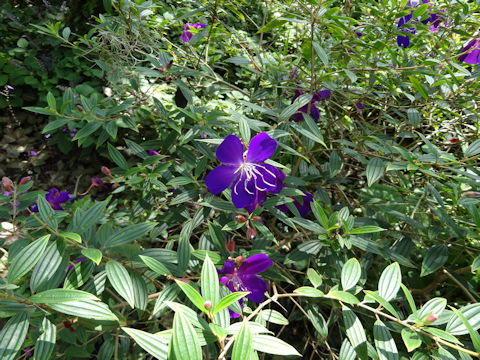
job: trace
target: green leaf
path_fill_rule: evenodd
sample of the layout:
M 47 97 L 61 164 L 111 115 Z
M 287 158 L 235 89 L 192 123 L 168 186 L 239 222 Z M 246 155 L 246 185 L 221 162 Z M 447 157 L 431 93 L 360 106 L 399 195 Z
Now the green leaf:
M 175 355 L 176 360 L 202 360 L 202 350 L 196 333 L 192 325 L 181 311 L 176 311 L 174 317 L 173 325 L 172 344 L 173 348 L 172 349 Z
M 386 229 L 381 228 L 377 226 L 376 226 L 366 225 L 368 226 L 364 226 L 352 229 L 349 232 L 348 230 L 348 234 L 352 235 L 361 234 L 371 233 L 385 231 Z
M 304 106 L 310 102 L 312 98 L 312 94 L 302 94 L 304 95 L 300 95 L 297 99 L 295 99 L 294 103 L 288 106 L 283 110 L 279 116 L 279 121 L 284 121 L 288 119 L 295 114 L 298 110 L 300 107 Z
M 59 312 L 75 316 L 77 316 L 89 319 L 100 320 L 114 320 L 118 321 L 117 317 L 113 314 L 107 305 L 101 302 L 88 300 L 83 300 L 81 301 L 74 301 L 62 303 L 50 304 L 49 303 L 49 307 Z
M 235 338 L 232 355 L 232 360 L 241 360 L 250 359 L 250 357 L 253 352 L 252 335 L 247 321 L 245 319 L 239 332 Z
M 178 263 L 180 270 L 184 271 L 187 267 L 191 257 L 191 248 L 190 239 L 193 229 L 193 221 L 187 221 L 183 226 L 180 232 L 179 238 L 177 255 Z
M 60 236 L 65 237 L 63 238 L 69 239 L 81 244 L 82 242 L 81 236 L 79 234 L 70 232 L 63 232 L 65 233 L 60 233 Z
M 260 334 L 256 334 L 252 339 L 253 350 L 276 355 L 291 356 L 302 356 L 295 348 L 284 341 L 276 337 L 268 335 Z
M 390 301 L 395 298 L 398 292 L 402 278 L 399 264 L 395 262 L 385 268 L 381 275 L 379 280 L 378 291 L 379 295 L 387 301 Z
M 417 311 L 413 297 L 409 290 L 404 284 L 400 283 L 400 285 L 403 291 L 411 309 L 414 316 L 415 320 L 418 320 L 419 319 Z
M 307 271 L 307 276 L 309 280 L 315 288 L 321 286 L 323 281 L 322 278 L 314 269 L 310 268 Z
M 180 288 L 195 306 L 200 310 L 206 314 L 209 312 L 205 309 L 204 305 L 205 301 L 203 297 L 201 296 L 197 290 L 196 290 L 190 285 L 180 280 L 175 279 L 175 281 Z
M 100 301 L 95 295 L 84 291 L 73 289 L 51 289 L 36 294 L 29 297 L 29 301 L 36 303 L 42 303 L 47 304 L 68 302 L 78 300 L 91 300 Z
M 130 243 L 142 237 L 152 230 L 158 223 L 152 222 L 143 223 L 131 225 L 116 231 L 106 239 L 105 246 L 108 248 L 116 247 Z
M 305 287 L 301 287 L 294 290 L 294 293 L 297 293 L 307 297 L 323 297 L 324 295 L 325 294 L 321 291 L 317 289 L 312 287 L 304 286 Z
M 342 287 L 344 291 L 348 290 L 352 288 L 356 285 L 359 280 L 361 276 L 361 268 L 360 264 L 357 259 L 353 258 L 347 261 L 344 265 L 341 272 L 341 281 Z
M 347 338 L 345 338 L 342 344 L 339 355 L 339 359 L 342 360 L 354 360 L 356 359 L 356 355 L 355 351 L 350 343 Z
M 193 326 L 199 328 L 204 329 L 208 327 L 208 323 L 195 311 L 188 307 L 182 304 L 174 302 L 169 301 L 165 301 L 166 305 L 176 312 L 180 312 L 191 322 Z
M 125 170 L 127 170 L 129 167 L 127 162 L 119 150 L 117 150 L 114 146 L 109 143 L 108 144 L 108 152 L 112 160 L 121 168 Z
M 152 312 L 152 316 L 156 315 L 159 311 L 161 315 L 165 309 L 167 306 L 166 302 L 174 300 L 178 295 L 180 291 L 180 289 L 177 285 L 172 283 L 173 284 L 166 284 L 161 292 L 158 297 L 154 306 L 154 310 Z
M 326 68 L 329 64 L 328 56 L 324 49 L 316 42 L 313 42 L 313 47 L 317 55 L 321 60 Z
M 44 222 L 51 227 L 55 229 L 57 229 L 58 225 L 58 223 L 54 216 L 55 212 L 47 201 L 44 195 L 39 194 L 37 200 L 38 211 L 38 215 L 43 222 Z
M 51 109 L 56 111 L 56 100 L 52 93 L 50 92 L 48 92 L 46 98 L 48 104 L 50 108 Z
M 408 352 L 410 352 L 421 346 L 422 342 L 418 333 L 407 328 L 403 328 L 401 332 L 401 335 Z
M 251 136 L 250 127 L 245 117 L 241 116 L 239 118 L 239 131 L 241 136 L 246 143 L 249 143 L 250 141 Z
M 131 277 L 133 286 L 135 307 L 140 310 L 145 310 L 148 304 L 148 299 L 147 286 L 142 276 L 137 273 L 132 272 L 130 275 Z
M 90 122 L 80 129 L 73 138 L 72 141 L 78 140 L 87 137 L 96 131 L 101 127 L 103 123 L 99 121 L 95 121 L 97 122 Z
M 7 281 L 11 283 L 15 282 L 21 277 L 30 271 L 40 258 L 42 255 L 47 245 L 50 235 L 46 235 L 31 243 L 23 249 L 16 255 L 12 261 L 9 269 L 7 275 Z
M 33 269 L 30 279 L 30 287 L 33 293 L 51 288 L 56 288 L 61 281 L 65 276 L 65 270 L 67 266 L 68 260 L 62 257 L 57 247 L 57 242 L 52 242 L 47 245 L 46 249 Z
M 146 256 L 142 255 L 138 255 L 141 259 L 151 270 L 160 275 L 166 276 L 167 275 L 171 275 L 171 273 L 165 265 L 159 261 L 151 257 Z
M 360 302 L 356 296 L 348 292 L 336 290 L 332 291 L 330 291 L 327 295 L 335 298 L 343 302 L 352 304 L 356 304 Z
M 368 359 L 367 346 L 367 341 L 364 329 L 360 321 L 353 311 L 349 308 L 343 305 L 342 310 L 347 336 L 350 342 L 358 356 L 361 360 Z
M 150 354 L 159 360 L 168 360 L 168 340 L 140 330 L 126 327 L 122 327 L 122 330 L 126 332 L 129 336 L 133 338 L 138 345 Z
M 76 233 L 82 234 L 84 232 L 100 221 L 103 215 L 104 210 L 107 204 L 107 201 L 103 201 L 101 202 L 97 202 L 85 211 L 79 211 L 79 209 L 76 210 L 74 218 L 73 227 Z
M 428 100 L 429 96 L 427 91 L 420 81 L 416 78 L 412 76 L 409 76 L 410 83 L 414 89 L 416 89 L 425 100 Z
M 97 249 L 93 248 L 89 248 L 85 249 L 82 249 L 81 251 L 82 255 L 83 255 L 88 258 L 94 262 L 98 265 L 99 265 L 101 261 L 103 256 L 101 251 Z
M 375 183 L 381 178 L 383 177 L 385 170 L 385 164 L 383 160 L 379 158 L 373 158 L 369 160 L 369 161 L 366 168 L 366 173 L 368 185 L 369 187 Z
M 418 312 L 418 316 L 420 320 L 424 320 L 428 315 L 434 315 L 438 317 L 440 316 L 440 315 L 444 310 L 447 304 L 447 300 L 443 298 L 433 298 L 423 305 Z
M 215 266 L 207 254 L 201 270 L 201 285 L 203 298 L 212 302 L 213 306 L 216 306 L 220 299 L 219 286 L 219 280 L 217 270 Z
M 124 140 L 128 147 L 134 154 L 142 159 L 146 159 L 149 155 L 148 154 L 141 146 L 134 142 L 128 139 L 124 139 Z
M 107 276 L 110 282 L 113 287 L 127 302 L 132 308 L 135 306 L 135 300 L 132 280 L 127 270 L 119 263 L 112 260 L 106 263 L 106 270 Z
M 451 309 L 457 316 L 459 318 L 470 335 L 473 344 L 476 351 L 480 353 L 480 336 L 478 332 L 473 327 L 470 323 L 470 322 L 462 312 L 461 312 L 456 309 L 452 307 L 450 307 Z
M 57 112 L 46 108 L 38 107 L 23 107 L 25 110 L 43 115 L 56 115 L 57 113 Z
M 459 310 L 468 321 L 473 329 L 477 331 L 480 327 L 480 303 L 476 303 L 467 305 L 459 309 Z M 457 316 L 452 316 L 447 325 L 445 330 L 453 335 L 464 335 L 469 332 L 466 326 L 462 322 L 462 320 Z
M 235 302 L 241 299 L 250 293 L 251 292 L 232 292 L 220 300 L 216 306 L 212 309 L 212 313 L 215 314 L 222 310 L 222 309 L 226 308 Z
M 269 32 L 274 29 L 281 26 L 282 25 L 288 21 L 281 19 L 274 19 L 258 30 L 257 33 L 258 34 L 266 32 Z
M 471 268 L 472 273 L 474 273 L 478 270 L 480 269 L 480 255 L 476 257 L 472 263 Z
M 436 271 L 446 263 L 448 259 L 448 248 L 444 245 L 437 245 L 429 250 L 424 258 L 422 263 L 422 267 L 420 276 L 422 277 L 430 274 Z
M 400 317 L 396 311 L 390 303 L 380 296 L 377 292 L 366 290 L 364 290 L 367 296 L 375 300 L 376 301 L 381 305 L 388 311 L 397 318 L 401 318 Z
M 471 157 L 480 154 L 480 139 L 479 139 L 477 140 L 476 140 L 468 146 L 468 147 L 465 152 L 465 157 Z
M 275 310 L 269 309 L 264 309 L 266 310 L 262 310 L 259 314 L 259 317 L 263 319 L 265 321 L 281 325 L 288 325 L 289 322 L 282 314 Z
M 35 344 L 35 351 L 34 356 L 35 360 L 45 360 L 49 359 L 55 347 L 56 339 L 56 327 L 45 317 L 42 322 L 41 329 L 41 334 L 38 338 Z
M 429 4 L 423 4 L 419 6 L 413 11 L 412 18 L 415 19 L 418 17 L 422 16 L 427 10 L 429 6 Z
M 85 261 L 77 263 L 74 266 L 70 271 L 65 279 L 63 287 L 67 289 L 77 288 L 81 286 L 88 280 L 90 276 L 93 272 L 94 267 L 94 263 L 89 260 L 85 260 Z
M 3 327 L 0 333 L 0 359 L 5 360 L 12 360 L 16 359 L 16 354 L 20 349 L 25 340 L 29 325 L 29 317 L 28 312 L 21 312 L 12 317 L 8 321 Z
M 323 316 L 320 311 L 312 306 L 309 306 L 307 312 L 308 315 L 310 320 L 322 338 L 326 339 L 328 336 L 328 326 Z
M 382 321 L 378 320 L 374 324 L 373 335 L 374 333 L 374 339 L 377 350 L 378 355 L 380 360 L 399 360 L 398 352 L 397 348 L 389 330 Z
M 204 261 L 207 255 L 210 257 L 211 261 L 215 264 L 223 264 L 222 256 L 218 254 L 215 252 L 208 250 L 204 250 L 198 249 L 191 252 L 191 255 L 203 261 Z

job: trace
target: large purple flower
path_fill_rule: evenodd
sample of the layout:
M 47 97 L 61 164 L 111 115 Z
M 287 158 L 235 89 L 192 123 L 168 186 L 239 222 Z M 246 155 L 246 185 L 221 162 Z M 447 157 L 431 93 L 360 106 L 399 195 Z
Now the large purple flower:
M 399 19 L 397 27 L 401 30 L 400 31 L 414 35 L 416 32 L 416 27 L 405 27 L 404 25 L 412 21 L 413 14 L 414 10 L 412 10 L 409 14 Z M 435 13 L 431 12 L 428 18 L 422 21 L 423 24 L 431 23 L 432 25 L 430 28 L 431 31 L 436 31 L 441 21 L 441 19 L 439 15 Z M 398 35 L 397 38 L 397 45 L 407 49 L 410 43 L 410 38 L 408 35 L 402 36 Z M 422 4 L 428 3 L 428 0 L 409 0 L 406 5 L 405 9 L 411 8 L 414 9 L 420 6 Z
M 284 177 L 283 173 L 273 166 L 265 163 L 265 160 L 271 157 L 274 153 L 278 143 L 266 133 L 263 132 L 253 137 L 245 154 L 242 142 L 236 135 L 228 135 L 216 150 L 216 157 L 222 164 L 211 171 L 205 178 L 205 182 L 210 192 L 217 195 L 231 185 L 231 193 L 233 205 L 238 208 L 243 208 L 251 205 L 255 205 L 256 200 L 259 196 L 258 192 L 278 192 L 281 185 L 281 181 Z
M 480 37 L 478 38 L 473 39 L 462 49 L 461 53 L 466 53 L 462 55 L 458 58 L 460 62 L 464 62 L 470 64 L 480 64 Z
M 184 42 L 189 42 L 191 39 L 193 35 L 190 31 L 192 29 L 198 29 L 205 28 L 207 25 L 203 23 L 186 23 L 184 30 L 180 36 L 180 39 Z
M 264 293 L 269 289 L 265 281 L 256 275 L 267 270 L 273 263 L 266 254 L 256 254 L 246 259 L 237 269 L 233 261 L 225 261 L 224 268 L 218 271 L 218 274 L 225 275 L 219 278 L 220 282 L 233 292 L 242 291 L 248 291 L 251 293 L 246 297 L 253 302 L 260 303 L 264 300 Z
M 71 195 L 66 191 L 64 191 L 60 192 L 57 188 L 53 188 L 49 190 L 49 192 L 44 196 L 47 201 L 51 206 L 53 210 L 64 210 L 62 209 L 61 204 L 73 199 L 72 195 Z M 34 212 L 38 212 L 38 207 L 36 203 L 32 208 L 33 213 Z

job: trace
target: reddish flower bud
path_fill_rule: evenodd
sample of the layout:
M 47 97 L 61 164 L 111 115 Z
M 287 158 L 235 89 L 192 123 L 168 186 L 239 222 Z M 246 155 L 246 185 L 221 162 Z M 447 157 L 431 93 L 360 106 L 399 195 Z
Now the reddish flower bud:
M 21 185 L 25 184 L 31 180 L 31 178 L 32 177 L 29 176 L 21 178 L 20 183 Z
M 243 256 L 239 256 L 235 258 L 235 261 L 237 264 L 241 264 L 247 259 Z
M 255 238 L 257 234 L 256 233 L 255 229 L 251 228 L 249 228 L 246 233 L 247 239 L 252 240 Z
M 235 246 L 235 242 L 233 240 L 229 239 L 228 238 L 225 242 L 225 246 L 229 253 L 232 254 L 234 250 Z
M 238 215 L 235 217 L 235 221 L 241 223 L 242 223 L 246 222 L 246 218 L 242 215 Z
M 119 184 L 118 183 L 114 183 L 112 186 L 113 189 L 115 189 L 119 187 Z
M 204 302 L 204 306 L 206 309 L 207 310 L 211 310 L 213 307 L 213 303 L 210 301 L 208 300 Z
M 260 222 L 262 221 L 262 217 L 258 216 L 256 216 L 256 215 L 252 217 L 252 220 L 255 221 Z
M 103 174 L 108 176 L 111 175 L 111 172 L 109 168 L 105 166 L 102 166 L 101 169 L 101 171 Z
M 165 66 L 165 67 L 167 70 L 170 69 L 173 63 L 173 60 L 171 60 L 167 62 Z
M 147 176 L 147 174 L 143 173 L 142 172 L 140 176 L 143 178 L 146 178 Z
M 71 332 L 75 332 L 75 330 L 72 326 L 72 323 L 71 322 L 67 320 L 68 321 L 63 322 L 63 324 L 65 327 L 66 328 Z
M 164 72 L 164 68 L 158 68 L 158 71 L 162 73 Z
M 465 193 L 465 196 L 470 197 L 480 197 L 480 192 L 469 191 Z
M 111 182 L 111 180 L 108 176 L 105 180 L 106 183 L 107 181 L 107 183 Z
M 7 187 L 8 186 L 13 186 L 13 183 L 11 179 L 7 177 L 2 177 L 2 182 L 3 186 Z
M 78 111 L 83 112 L 84 112 L 84 110 L 82 106 L 78 104 L 77 103 L 76 107 Z
M 425 318 L 425 322 L 428 323 L 432 323 L 438 319 L 438 316 L 435 314 L 431 314 L 429 315 Z
M 460 142 L 459 138 L 455 137 L 452 138 L 448 140 L 450 141 L 447 141 L 451 144 L 452 144 Z

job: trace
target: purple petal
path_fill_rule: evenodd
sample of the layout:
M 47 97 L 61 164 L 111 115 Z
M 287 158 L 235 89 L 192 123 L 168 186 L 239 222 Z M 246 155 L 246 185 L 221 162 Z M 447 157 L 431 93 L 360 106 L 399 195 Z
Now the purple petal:
M 222 269 L 217 269 L 218 274 L 233 274 L 235 269 L 234 262 L 230 260 L 224 262 L 224 268 Z
M 254 275 L 245 275 L 240 277 L 243 284 L 246 289 L 251 292 L 247 297 L 251 301 L 257 303 L 261 303 L 264 298 L 264 294 L 268 289 L 266 282 L 262 279 Z
M 265 254 L 262 253 L 251 256 L 245 260 L 239 268 L 237 273 L 241 276 L 246 275 L 251 275 L 260 273 L 266 270 L 273 264 L 272 260 L 268 258 L 269 257 Z
M 252 202 L 252 204 L 245 207 L 245 210 L 249 212 L 250 214 L 254 212 L 255 209 L 259 206 L 261 206 L 266 199 L 266 195 L 267 193 L 263 191 L 258 191 L 257 189 L 256 194 L 253 204 Z
M 318 121 L 320 116 L 319 113 L 318 108 L 313 104 L 312 104 L 310 113 L 313 118 L 317 123 Z
M 58 195 L 59 194 L 59 190 L 56 188 L 51 188 L 45 196 L 45 199 L 49 202 L 53 201 Z
M 480 49 L 475 49 L 469 53 L 463 61 L 466 63 L 471 64 L 480 64 Z
M 272 167 L 272 171 L 276 172 L 276 177 L 277 181 L 276 188 L 272 190 L 270 190 L 270 192 L 275 193 L 280 193 L 284 186 L 283 185 L 283 180 L 284 180 L 286 176 L 284 173 L 273 166 Z
M 304 217 L 310 212 L 311 208 L 311 203 L 313 200 L 313 196 L 310 194 L 306 193 L 302 198 L 303 203 L 301 205 L 298 200 L 294 199 L 294 204 L 298 210 L 301 216 Z
M 329 98 L 330 98 L 331 94 L 331 90 L 327 89 L 319 91 L 318 90 L 317 96 L 318 100 L 325 100 Z
M 206 177 L 205 182 L 210 192 L 214 194 L 218 194 L 227 188 L 232 182 L 236 176 L 235 172 L 237 168 L 231 166 L 225 165 L 220 165 L 212 170 Z
M 243 208 L 253 204 L 255 200 L 256 194 L 255 181 L 253 177 L 249 179 L 247 179 L 246 173 L 242 173 L 240 177 L 234 182 L 231 188 L 231 193 L 232 201 L 235 207 L 239 208 Z
M 250 142 L 246 160 L 250 163 L 257 163 L 262 162 L 269 158 L 273 155 L 275 151 L 277 146 L 277 142 L 266 133 L 262 132 L 252 138 Z
M 410 40 L 409 36 L 397 36 L 397 45 L 402 47 L 404 48 L 408 48 L 409 44 L 410 44 Z
M 220 283 L 221 283 L 228 288 L 231 292 L 235 292 L 238 291 L 235 287 L 236 283 L 230 278 L 228 277 L 220 277 L 219 279 Z
M 277 172 L 275 167 L 271 165 L 265 163 L 261 163 L 256 165 L 252 173 L 254 177 L 255 188 L 259 191 L 271 191 L 276 189 L 277 185 Z
M 54 202 L 61 203 L 69 201 L 71 196 L 70 195 L 67 191 L 64 191 L 60 192 Z
M 243 145 L 241 141 L 237 136 L 233 135 L 228 135 L 218 147 L 216 151 L 216 156 L 219 161 L 226 164 L 233 165 L 240 165 L 244 163 L 243 154 Z

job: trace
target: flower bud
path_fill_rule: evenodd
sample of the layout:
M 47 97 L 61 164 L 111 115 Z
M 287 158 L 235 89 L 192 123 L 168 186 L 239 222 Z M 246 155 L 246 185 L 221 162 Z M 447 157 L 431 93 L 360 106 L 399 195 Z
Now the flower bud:
M 109 168 L 105 166 L 102 166 L 101 168 L 101 172 L 105 175 L 110 176 L 111 174 L 111 172 Z
M 252 220 L 257 222 L 261 222 L 262 221 L 262 217 L 256 215 L 252 217 Z
M 243 256 L 237 256 L 235 259 L 235 261 L 237 264 L 241 264 L 247 259 Z
M 143 173 L 141 173 L 140 176 L 145 179 L 147 176 L 147 174 Z
M 257 235 L 255 229 L 251 228 L 249 228 L 246 233 L 246 236 L 248 240 L 252 240 L 255 239 L 256 235 Z
M 162 73 L 164 72 L 164 68 L 160 67 L 159 69 L 158 67 L 158 71 Z
M 114 183 L 112 186 L 113 189 L 115 189 L 119 187 L 119 184 L 118 183 Z
M 111 178 L 109 177 L 108 176 L 105 180 L 105 182 L 109 183 L 110 181 L 111 183 Z
M 424 321 L 427 325 L 428 324 L 432 323 L 438 319 L 438 316 L 435 314 L 431 314 L 427 316 Z
M 469 191 L 465 193 L 465 196 L 470 197 L 480 197 L 480 192 Z
M 459 139 L 458 137 L 454 137 L 448 140 L 450 141 L 447 141 L 451 144 L 457 143 L 461 141 Z
M 208 300 L 204 302 L 204 306 L 206 310 L 211 310 L 213 307 L 213 303 L 210 301 Z
M 77 103 L 76 107 L 78 111 L 83 112 L 84 112 L 84 110 L 82 106 L 78 104 Z
M 243 223 L 246 222 L 246 218 L 242 215 L 238 215 L 235 217 L 235 221 L 239 223 Z
M 7 177 L 2 177 L 2 182 L 3 186 L 7 187 L 8 186 L 13 186 L 13 183 L 11 179 Z
M 235 242 L 233 240 L 229 239 L 228 238 L 225 242 L 225 246 L 229 253 L 232 254 L 234 250 L 235 246 Z
M 31 177 L 30 176 L 26 176 L 26 177 L 21 178 L 20 183 L 22 185 L 28 183 L 31 179 Z
M 171 60 L 167 62 L 165 66 L 165 67 L 167 70 L 170 69 L 173 63 L 173 60 Z

